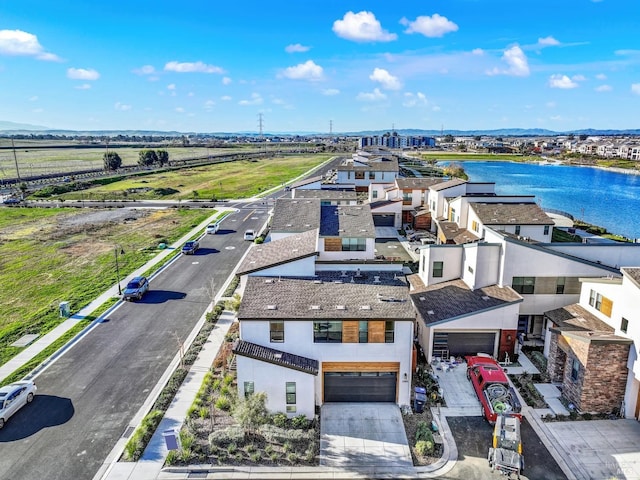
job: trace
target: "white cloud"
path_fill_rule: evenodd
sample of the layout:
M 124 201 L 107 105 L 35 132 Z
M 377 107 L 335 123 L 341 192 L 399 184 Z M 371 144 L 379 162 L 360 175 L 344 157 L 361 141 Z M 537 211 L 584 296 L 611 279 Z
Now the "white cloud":
M 417 92 L 414 94 L 410 92 L 406 92 L 404 95 L 403 106 L 408 107 L 422 106 L 426 106 L 428 103 L 426 96 L 422 92 Z
M 176 89 L 176 85 L 172 83 L 172 84 L 167 85 L 166 89 L 167 88 L 169 90 L 174 90 Z
M 388 97 L 376 87 L 372 92 L 361 92 L 357 95 L 356 99 L 360 101 L 372 102 L 384 100 Z
M 219 98 L 223 101 L 231 101 L 233 97 L 226 95 Z
M 301 53 L 309 51 L 311 47 L 302 45 L 298 43 L 294 44 L 291 44 L 285 47 L 285 51 L 288 53 Z
M 578 74 L 571 77 L 572 79 L 573 80 L 577 82 L 584 81 L 586 80 L 586 77 L 582 75 Z
M 441 107 L 437 106 L 433 106 L 435 107 L 432 107 L 432 111 L 437 112 L 441 111 Z
M 121 111 L 128 111 L 132 109 L 132 106 L 127 104 L 124 104 L 120 102 L 116 102 L 114 106 L 115 109 Z
M 225 73 L 223 69 L 217 66 L 206 64 L 200 61 L 196 62 L 183 62 L 171 61 L 166 64 L 164 68 L 165 71 L 171 71 L 181 73 L 216 73 L 221 74 Z
M 30 56 L 40 60 L 49 61 L 61 61 L 57 55 L 45 51 L 39 42 L 37 36 L 30 33 L 19 30 L 0 30 L 0 54 L 14 56 Z
M 561 44 L 558 40 L 551 36 L 546 36 L 548 37 L 540 38 L 538 40 L 537 45 L 538 47 L 557 46 Z
M 478 55 L 479 56 L 484 55 L 484 50 L 480 48 L 474 48 L 471 53 L 474 55 Z
M 185 109 L 182 107 L 176 107 L 175 110 L 178 113 L 184 113 Z
M 390 74 L 387 70 L 379 68 L 375 68 L 373 72 L 369 77 L 370 80 L 377 82 L 381 84 L 383 88 L 391 90 L 398 90 L 402 88 L 402 84 L 398 78 Z
M 213 108 L 216 104 L 214 100 L 207 100 L 204 104 L 204 108 L 209 111 Z
M 549 83 L 550 88 L 571 89 L 578 87 L 578 83 L 577 83 L 567 76 L 559 74 L 555 74 L 550 76 Z
M 340 90 L 332 88 L 333 89 L 324 89 L 322 92 L 323 95 L 328 96 L 334 96 L 340 94 Z
M 145 65 L 141 67 L 133 70 L 133 74 L 134 73 L 138 75 L 151 75 L 156 73 L 155 68 L 151 65 Z
M 547 108 L 554 108 L 556 107 L 556 103 L 552 101 L 550 101 L 545 104 Z
M 607 76 L 604 74 L 598 74 L 594 77 L 599 80 L 603 80 L 607 79 Z
M 637 95 L 640 95 L 640 83 L 636 83 L 631 85 L 631 92 Z
M 32 102 L 36 101 L 40 98 L 37 96 L 30 96 L 28 100 Z
M 403 32 L 409 34 L 418 33 L 431 38 L 444 36 L 447 33 L 458 31 L 458 26 L 445 17 L 438 14 L 435 14 L 431 16 L 418 16 L 415 21 L 410 21 L 403 17 L 400 22 L 403 25 L 409 27 Z
M 251 98 L 247 100 L 242 100 L 237 103 L 240 105 L 246 106 L 255 105 L 259 105 L 263 103 L 263 99 L 259 93 L 252 93 Z
M 595 88 L 595 91 L 600 92 L 605 92 L 613 90 L 611 89 L 613 88 L 609 85 L 604 84 L 606 85 L 601 85 Z
M 71 79 L 80 80 L 84 80 L 93 81 L 99 79 L 100 75 L 97 71 L 93 69 L 73 68 L 69 68 L 67 71 L 67 77 Z
M 82 90 L 86 90 L 91 89 L 91 85 L 87 83 L 83 83 L 85 84 L 78 85 L 74 87 L 75 89 Z
M 364 11 L 356 13 L 349 11 L 344 16 L 342 20 L 336 20 L 333 25 L 333 30 L 335 34 L 342 38 L 358 42 L 385 42 L 392 41 L 397 39 L 397 35 L 390 33 L 382 28 L 380 23 L 372 12 Z
M 498 75 L 500 74 L 516 76 L 528 76 L 530 72 L 527 57 L 519 46 L 517 45 L 505 50 L 501 60 L 507 64 L 508 68 L 504 69 L 495 68 L 487 72 L 488 75 Z
M 232 83 L 232 79 L 229 77 L 223 77 L 222 80 L 221 79 L 223 85 L 228 85 Z
M 308 62 L 291 67 L 286 68 L 283 72 L 283 76 L 290 79 L 301 80 L 311 80 L 313 81 L 322 79 L 323 75 L 323 68 L 315 63 L 311 60 L 306 61 Z

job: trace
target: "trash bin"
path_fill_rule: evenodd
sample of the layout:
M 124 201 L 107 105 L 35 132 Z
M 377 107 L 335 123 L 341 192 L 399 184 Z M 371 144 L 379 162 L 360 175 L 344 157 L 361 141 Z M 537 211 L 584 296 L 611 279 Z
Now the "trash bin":
M 177 431 L 173 429 L 163 430 L 163 436 L 168 450 L 176 450 L 180 448 L 180 441 L 179 436 Z
M 64 301 L 59 303 L 59 313 L 60 317 L 67 318 L 71 316 L 70 311 L 70 306 L 68 301 Z
M 426 393 L 426 389 L 423 387 L 415 387 L 414 392 L 414 409 L 415 413 L 422 413 L 427 399 Z

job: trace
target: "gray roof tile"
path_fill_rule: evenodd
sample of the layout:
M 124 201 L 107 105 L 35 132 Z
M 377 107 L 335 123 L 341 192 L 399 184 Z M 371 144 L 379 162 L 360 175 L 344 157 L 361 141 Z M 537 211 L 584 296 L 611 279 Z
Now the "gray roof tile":
M 312 229 L 316 229 L 320 227 L 320 199 L 285 199 L 281 198 L 276 200 L 273 216 L 271 222 L 271 231 L 275 232 L 292 233 L 306 232 Z
M 317 375 L 319 370 L 319 363 L 317 360 L 293 354 L 241 340 L 237 340 L 233 347 L 233 352 L 239 355 L 259 360 L 276 365 L 314 375 Z
M 320 237 L 326 237 L 370 238 L 375 238 L 375 227 L 370 207 L 367 203 L 363 205 L 325 206 L 321 206 Z
M 426 190 L 433 186 L 438 184 L 445 183 L 447 179 L 440 177 L 401 177 L 396 179 L 397 184 L 399 188 L 404 189 Z
M 248 253 L 238 268 L 237 273 L 239 275 L 247 274 L 267 268 L 310 256 L 317 255 L 317 242 L 318 230 L 314 229 L 298 234 L 293 234 L 281 239 L 253 246 L 249 249 Z
M 333 200 L 342 200 L 357 201 L 357 193 L 353 190 L 348 191 L 333 189 L 297 189 L 294 193 L 294 198 L 299 199 L 308 199 Z
M 488 225 L 506 225 L 510 224 L 517 225 L 554 225 L 553 220 L 541 209 L 539 205 L 533 202 L 529 202 L 515 203 L 470 203 L 470 208 L 473 209 L 483 224 Z

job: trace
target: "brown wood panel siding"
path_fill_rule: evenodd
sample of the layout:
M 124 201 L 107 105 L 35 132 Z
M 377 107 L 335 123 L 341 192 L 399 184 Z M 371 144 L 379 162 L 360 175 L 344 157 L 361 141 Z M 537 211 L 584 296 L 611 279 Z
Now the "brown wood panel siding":
M 385 321 L 368 321 L 368 343 L 385 343 Z
M 341 238 L 337 237 L 329 237 L 324 239 L 325 251 L 342 251 L 342 242 Z
M 364 363 L 358 362 L 323 362 L 321 367 L 323 372 L 399 372 L 400 362 L 368 362 Z
M 612 311 L 612 309 L 613 301 L 603 296 L 600 311 L 604 314 L 609 317 L 611 317 Z
M 342 321 L 342 343 L 359 343 L 359 321 Z

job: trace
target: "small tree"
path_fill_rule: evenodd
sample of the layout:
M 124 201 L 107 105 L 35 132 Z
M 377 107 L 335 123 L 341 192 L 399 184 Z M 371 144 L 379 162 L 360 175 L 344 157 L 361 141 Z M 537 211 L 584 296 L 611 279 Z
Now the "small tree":
M 157 160 L 160 166 L 162 166 L 169 163 L 169 153 L 165 150 L 157 150 L 156 152 Z
M 149 166 L 154 164 L 158 162 L 158 158 L 156 152 L 153 150 L 141 150 L 139 153 L 139 158 L 138 163 L 142 166 Z
M 116 170 L 121 167 L 122 163 L 121 157 L 115 152 L 106 152 L 103 156 L 104 170 L 111 171 Z
M 249 435 L 255 437 L 255 433 L 260 426 L 268 422 L 268 412 L 266 406 L 267 396 L 265 392 L 257 392 L 238 402 L 233 412 L 233 416 L 238 423 L 246 430 Z

